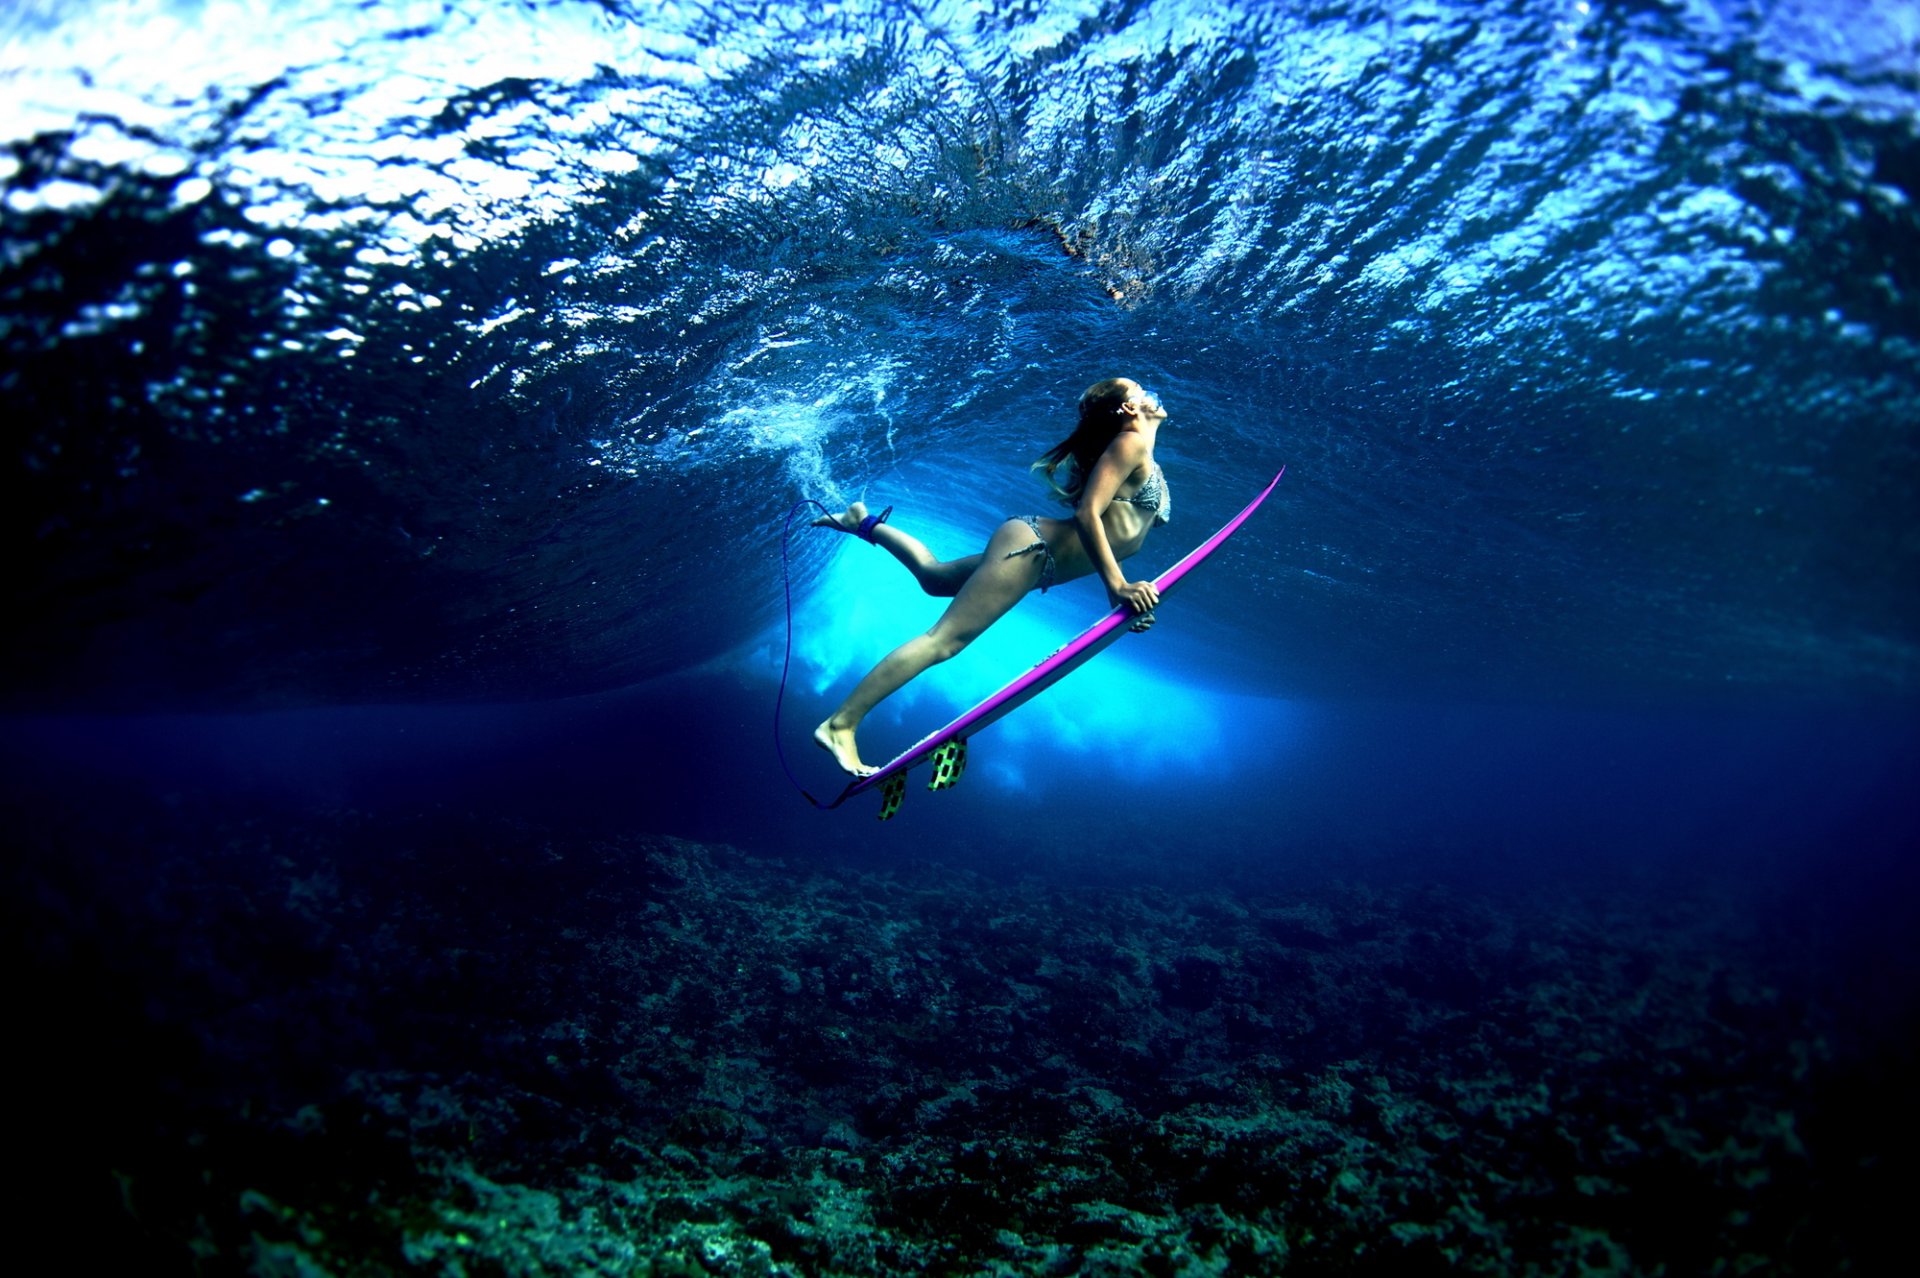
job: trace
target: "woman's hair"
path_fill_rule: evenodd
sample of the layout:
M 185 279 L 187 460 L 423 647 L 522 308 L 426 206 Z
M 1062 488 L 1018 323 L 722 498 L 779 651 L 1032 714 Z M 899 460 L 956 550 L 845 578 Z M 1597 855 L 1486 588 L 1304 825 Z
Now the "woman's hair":
M 1077 425 L 1070 436 L 1041 455 L 1030 467 L 1045 476 L 1053 492 L 1059 499 L 1070 503 L 1076 501 L 1087 476 L 1126 423 L 1124 408 L 1132 392 L 1128 383 L 1119 379 L 1105 379 L 1088 388 L 1079 399 Z M 1058 467 L 1071 460 L 1066 484 L 1062 485 L 1055 477 Z

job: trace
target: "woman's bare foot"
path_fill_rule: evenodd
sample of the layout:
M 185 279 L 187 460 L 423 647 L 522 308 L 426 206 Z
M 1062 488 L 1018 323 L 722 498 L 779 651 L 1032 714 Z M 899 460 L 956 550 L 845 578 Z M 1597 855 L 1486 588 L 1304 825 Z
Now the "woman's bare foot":
M 830 527 L 845 533 L 856 533 L 869 511 L 863 502 L 854 502 L 841 515 L 823 515 L 811 521 L 812 527 Z
M 817 727 L 814 734 L 815 743 L 830 753 L 842 769 L 856 778 L 871 776 L 878 768 L 864 764 L 859 758 L 854 729 L 834 729 L 831 718 Z

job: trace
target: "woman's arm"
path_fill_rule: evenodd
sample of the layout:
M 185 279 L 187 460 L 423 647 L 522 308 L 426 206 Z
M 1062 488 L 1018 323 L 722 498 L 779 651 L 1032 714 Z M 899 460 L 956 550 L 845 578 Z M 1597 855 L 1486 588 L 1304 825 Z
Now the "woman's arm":
M 1112 604 L 1126 604 L 1139 613 L 1149 613 L 1160 601 L 1151 581 L 1127 581 L 1107 537 L 1103 516 L 1122 483 L 1151 459 L 1147 442 L 1138 434 L 1127 430 L 1114 439 L 1085 480 L 1075 515 L 1075 524 L 1091 565 L 1106 586 Z

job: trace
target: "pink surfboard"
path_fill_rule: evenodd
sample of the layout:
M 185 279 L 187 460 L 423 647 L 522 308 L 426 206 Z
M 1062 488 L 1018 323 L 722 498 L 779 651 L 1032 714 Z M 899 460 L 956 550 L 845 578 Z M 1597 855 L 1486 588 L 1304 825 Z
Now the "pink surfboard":
M 882 788 L 932 757 L 950 742 L 965 743 L 968 738 L 1018 708 L 1101 652 L 1128 631 L 1135 614 L 1121 604 L 1043 660 L 948 723 L 928 734 L 869 776 L 852 781 L 833 802 L 822 806 L 833 808 L 860 794 Z M 1153 580 L 1154 587 L 1163 598 L 1234 533 L 1263 503 L 1285 473 L 1284 466 L 1271 482 L 1241 511 L 1196 548 Z M 892 802 L 882 816 L 892 815 Z

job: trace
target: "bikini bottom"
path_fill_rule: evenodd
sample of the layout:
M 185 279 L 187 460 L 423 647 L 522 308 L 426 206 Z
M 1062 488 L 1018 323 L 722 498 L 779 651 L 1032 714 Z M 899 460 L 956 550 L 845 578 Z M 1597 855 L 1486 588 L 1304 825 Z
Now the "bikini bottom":
M 1054 584 L 1056 569 L 1055 559 L 1050 547 L 1039 531 L 1039 516 L 1035 515 L 1011 516 L 1026 523 L 1033 532 L 1035 539 L 1033 543 L 1021 549 L 1007 553 L 1003 558 L 1009 559 L 1037 553 L 1042 556 L 1038 587 L 1043 594 Z

